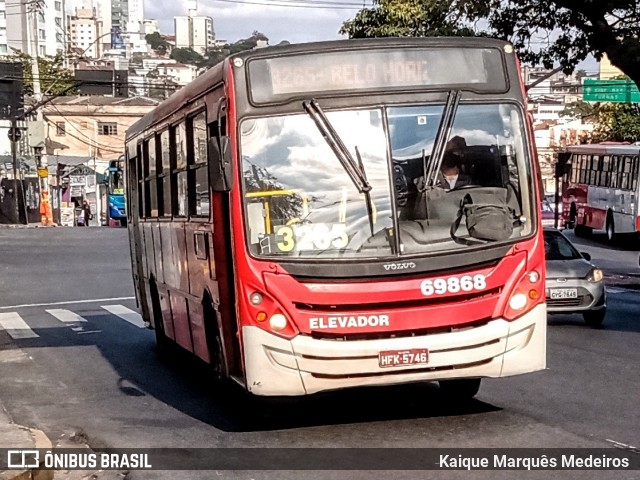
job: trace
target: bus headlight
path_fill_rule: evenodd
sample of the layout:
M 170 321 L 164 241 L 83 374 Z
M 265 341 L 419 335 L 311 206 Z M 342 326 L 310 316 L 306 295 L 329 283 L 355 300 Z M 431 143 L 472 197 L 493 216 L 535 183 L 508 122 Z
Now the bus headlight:
M 505 309 L 504 314 L 505 319 L 509 320 L 513 320 L 523 315 L 532 309 L 543 300 L 544 293 L 543 276 L 540 268 L 535 268 L 530 270 L 521 277 L 519 282 L 513 290 Z
M 516 311 L 521 310 L 527 305 L 527 298 L 524 294 L 520 293 L 515 293 L 511 298 L 509 302 L 509 306 L 511 309 Z
M 269 320 L 270 327 L 275 331 L 279 331 L 284 329 L 287 325 L 287 321 L 286 317 L 282 314 L 278 313 L 271 316 Z
M 602 281 L 603 277 L 603 273 L 601 269 L 597 268 L 593 268 L 595 269 L 592 269 L 587 278 L 589 282 L 597 282 L 595 283 Z

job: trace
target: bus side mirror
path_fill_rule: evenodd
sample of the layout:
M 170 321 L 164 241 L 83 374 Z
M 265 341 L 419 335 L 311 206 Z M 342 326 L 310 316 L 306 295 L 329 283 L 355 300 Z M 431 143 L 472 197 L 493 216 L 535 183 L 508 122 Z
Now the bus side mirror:
M 233 170 L 230 145 L 229 138 L 225 136 L 221 136 L 219 145 L 216 138 L 211 138 L 208 145 L 209 169 L 209 179 L 211 187 L 214 192 L 230 192 L 233 182 Z

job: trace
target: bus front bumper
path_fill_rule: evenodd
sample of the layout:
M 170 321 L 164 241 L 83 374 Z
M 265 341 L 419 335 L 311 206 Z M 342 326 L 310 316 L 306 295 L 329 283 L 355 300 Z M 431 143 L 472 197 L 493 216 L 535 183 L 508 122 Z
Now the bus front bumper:
M 316 339 L 306 335 L 299 335 L 290 341 L 253 326 L 243 327 L 242 332 L 245 357 L 246 387 L 252 394 L 268 396 L 293 396 L 357 386 L 387 385 L 458 378 L 489 377 L 503 377 L 536 371 L 546 368 L 546 328 L 547 324 L 546 305 L 542 303 L 515 321 L 495 319 L 482 326 L 452 332 L 412 337 L 366 340 L 343 341 Z M 425 348 L 429 350 L 429 359 L 426 365 L 379 367 L 379 352 Z

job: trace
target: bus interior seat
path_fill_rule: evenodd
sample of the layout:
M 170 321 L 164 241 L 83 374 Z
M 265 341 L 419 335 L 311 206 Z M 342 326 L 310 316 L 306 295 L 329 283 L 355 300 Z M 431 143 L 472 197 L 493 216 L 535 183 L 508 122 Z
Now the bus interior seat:
M 476 146 L 467 146 L 464 151 L 463 171 L 469 175 L 473 184 L 488 187 L 504 187 L 505 183 L 503 179 L 502 170 L 502 160 L 498 148 L 494 145 L 480 145 Z

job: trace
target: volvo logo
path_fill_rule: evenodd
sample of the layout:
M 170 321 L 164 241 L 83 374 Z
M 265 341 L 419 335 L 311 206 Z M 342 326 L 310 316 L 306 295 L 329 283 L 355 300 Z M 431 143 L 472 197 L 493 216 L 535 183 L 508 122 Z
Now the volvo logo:
M 396 263 L 384 264 L 384 269 L 388 271 L 403 270 L 408 269 L 412 269 L 416 268 L 416 264 L 413 262 L 398 262 L 400 263 Z

